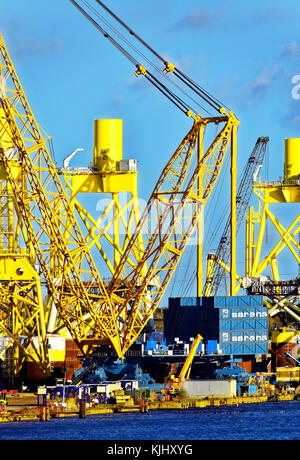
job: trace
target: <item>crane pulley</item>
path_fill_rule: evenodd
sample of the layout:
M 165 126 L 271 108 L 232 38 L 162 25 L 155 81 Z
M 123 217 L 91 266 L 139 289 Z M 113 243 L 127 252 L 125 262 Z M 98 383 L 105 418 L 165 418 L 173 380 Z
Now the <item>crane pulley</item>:
M 166 74 L 170 72 L 173 73 L 180 80 L 211 106 L 214 110 L 219 111 L 223 106 L 223 104 L 210 94 L 173 64 L 167 61 L 148 44 L 122 20 L 106 6 L 103 2 L 99 0 L 94 0 L 120 24 L 128 31 L 130 35 L 134 37 L 146 48 L 164 64 L 163 74 Z M 142 68 L 141 73 L 145 75 L 146 73 L 146 69 Z M 86 4 L 88 2 L 84 1 Z

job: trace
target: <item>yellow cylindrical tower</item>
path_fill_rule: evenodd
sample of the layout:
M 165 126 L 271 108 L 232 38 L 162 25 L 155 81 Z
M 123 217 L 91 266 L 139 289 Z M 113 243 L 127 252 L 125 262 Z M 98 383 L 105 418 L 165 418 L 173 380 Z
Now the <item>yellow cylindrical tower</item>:
M 284 183 L 292 183 L 297 180 L 299 180 L 300 172 L 300 138 L 291 138 L 285 140 L 285 153 L 284 176 Z
M 123 119 L 103 119 L 94 121 L 94 143 L 93 166 L 103 172 L 108 172 L 117 171 L 118 163 L 122 159 L 123 141 Z

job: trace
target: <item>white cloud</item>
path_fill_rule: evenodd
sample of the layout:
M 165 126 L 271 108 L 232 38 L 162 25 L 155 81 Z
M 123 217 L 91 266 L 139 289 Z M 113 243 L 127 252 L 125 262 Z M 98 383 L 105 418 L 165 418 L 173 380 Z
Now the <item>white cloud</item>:
M 266 95 L 270 88 L 274 82 L 276 75 L 278 74 L 279 66 L 275 64 L 265 67 L 259 74 L 258 74 L 253 82 L 248 84 L 244 89 L 243 94 L 244 92 L 244 97 L 248 100 L 245 102 L 249 105 L 254 105 L 262 100 Z
M 292 42 L 286 45 L 282 45 L 280 48 L 280 52 L 282 56 L 295 57 L 299 57 L 300 55 L 300 44 L 299 46 L 296 42 Z

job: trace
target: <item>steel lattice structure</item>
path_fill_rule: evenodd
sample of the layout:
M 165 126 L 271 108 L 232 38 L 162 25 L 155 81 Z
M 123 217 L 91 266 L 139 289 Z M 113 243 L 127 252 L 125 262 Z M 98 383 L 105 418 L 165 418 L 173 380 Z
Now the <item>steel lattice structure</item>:
M 28 102 L 2 38 L 0 44 L 0 74 L 2 81 L 2 90 L 0 105 L 3 115 L 1 120 L 2 128 L 7 134 L 9 145 L 5 143 L 5 137 L 1 138 L 0 158 L 12 188 L 16 205 L 26 228 L 29 240 L 34 247 L 36 258 L 51 294 L 56 308 L 73 338 L 84 351 L 89 343 L 91 337 L 93 341 L 99 339 L 111 344 L 119 354 L 120 350 L 117 319 L 105 288 L 71 208 L 65 191 L 62 185 L 40 129 L 29 106 Z M 21 180 L 15 179 L 14 168 L 17 164 L 21 169 Z M 96 286 L 99 291 L 99 296 L 89 293 L 89 286 Z

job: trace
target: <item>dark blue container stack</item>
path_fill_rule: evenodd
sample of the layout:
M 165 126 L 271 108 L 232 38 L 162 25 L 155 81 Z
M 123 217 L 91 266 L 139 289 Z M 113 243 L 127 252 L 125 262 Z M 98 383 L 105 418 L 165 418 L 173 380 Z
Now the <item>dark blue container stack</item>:
M 206 344 L 208 340 L 218 340 L 218 328 L 219 314 L 218 310 L 214 309 L 213 298 L 207 298 L 196 297 L 192 298 L 169 298 L 169 308 L 164 311 L 164 334 L 168 344 L 174 342 L 177 337 L 182 341 L 189 342 L 191 338 L 195 338 L 197 334 L 201 334 Z
M 169 298 L 169 309 L 164 311 L 164 333 L 168 344 L 174 343 L 175 338 L 187 342 L 199 333 L 203 336 L 204 342 L 208 354 L 216 353 L 218 347 L 224 355 L 255 355 L 268 353 L 268 308 L 263 306 L 263 296 L 242 296 L 234 297 L 222 296 L 224 297 L 198 298 Z

